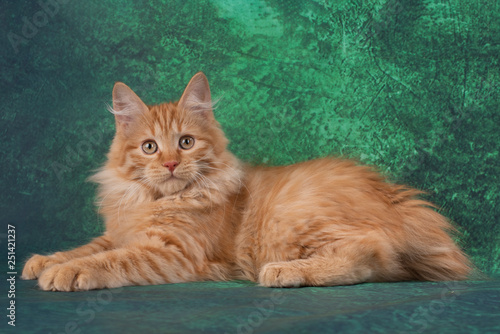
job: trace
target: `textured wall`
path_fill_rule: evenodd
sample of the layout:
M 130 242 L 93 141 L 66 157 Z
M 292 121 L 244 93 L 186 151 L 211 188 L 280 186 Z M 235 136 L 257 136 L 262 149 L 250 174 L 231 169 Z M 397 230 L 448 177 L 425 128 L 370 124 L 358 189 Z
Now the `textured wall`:
M 500 32 L 500 4 L 496 1 L 426 1 L 394 0 L 384 1 L 220 0 L 188 1 L 183 0 L 99 1 L 53 0 L 44 10 L 38 2 L 23 0 L 1 4 L 0 139 L 2 145 L 0 209 L 2 226 L 9 223 L 17 226 L 18 259 L 25 258 L 29 252 L 45 252 L 80 245 L 104 230 L 93 203 L 95 186 L 84 181 L 103 162 L 113 134 L 113 117 L 105 109 L 114 81 L 125 81 L 149 104 L 178 99 L 190 76 L 201 69 L 211 80 L 213 96 L 221 98 L 216 114 L 231 141 L 231 148 L 242 159 L 258 163 L 285 164 L 330 154 L 354 157 L 366 163 L 378 165 L 392 179 L 429 192 L 428 198 L 442 207 L 442 212 L 456 222 L 464 233 L 462 243 L 480 268 L 491 274 L 500 274 L 499 144 Z

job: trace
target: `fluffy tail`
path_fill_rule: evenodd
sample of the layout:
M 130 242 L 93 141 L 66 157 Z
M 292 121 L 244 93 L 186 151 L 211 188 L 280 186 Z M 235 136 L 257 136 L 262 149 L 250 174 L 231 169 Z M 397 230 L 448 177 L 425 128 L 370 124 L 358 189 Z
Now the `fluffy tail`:
M 429 207 L 431 204 L 422 200 L 412 199 L 403 204 L 405 213 L 404 226 L 406 237 L 405 251 L 401 258 L 402 266 L 405 268 L 411 279 L 431 281 L 456 280 L 464 280 L 470 277 L 473 269 L 473 266 L 467 255 L 456 245 L 451 236 L 458 235 L 458 231 L 449 223 L 447 219 Z

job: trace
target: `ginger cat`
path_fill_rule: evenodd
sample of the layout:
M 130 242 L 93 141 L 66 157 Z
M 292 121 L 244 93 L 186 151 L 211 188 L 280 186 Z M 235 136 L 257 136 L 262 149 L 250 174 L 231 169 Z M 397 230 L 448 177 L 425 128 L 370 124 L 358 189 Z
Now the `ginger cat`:
M 100 211 L 105 218 L 106 230 L 104 235 L 79 248 L 46 256 L 35 255 L 27 261 L 22 274 L 23 279 L 37 279 L 41 290 L 70 291 L 207 280 L 247 279 L 268 287 L 329 286 L 373 282 L 411 280 L 465 280 L 473 267 L 467 257 L 454 243 L 447 232 L 454 230 L 445 218 L 430 208 L 432 204 L 416 198 L 420 191 L 389 183 L 367 167 L 359 166 L 348 160 L 327 158 L 279 167 L 252 167 L 244 165 L 226 149 L 228 142 L 213 115 L 209 85 L 205 75 L 201 72 L 192 77 L 179 102 L 148 106 L 124 83 L 116 83 L 113 90 L 113 111 L 116 121 L 116 133 L 105 166 L 91 179 L 99 184 Z

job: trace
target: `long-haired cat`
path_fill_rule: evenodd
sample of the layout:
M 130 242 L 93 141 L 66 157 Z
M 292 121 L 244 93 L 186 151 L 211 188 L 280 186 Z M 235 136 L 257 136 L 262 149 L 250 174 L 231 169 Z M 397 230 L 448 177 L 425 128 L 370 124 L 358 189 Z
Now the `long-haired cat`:
M 42 290 L 73 291 L 127 286 L 210 280 L 248 279 L 267 287 L 329 286 L 371 282 L 413 280 L 461 280 L 467 278 L 472 266 L 467 257 L 454 243 L 448 233 L 454 230 L 445 218 L 432 209 L 430 203 L 417 198 L 419 191 L 389 183 L 371 169 L 346 160 L 327 158 L 279 167 L 252 167 L 243 164 L 227 150 L 228 141 L 213 115 L 209 85 L 205 75 L 201 72 L 192 77 L 179 102 L 148 106 L 124 83 L 116 83 L 113 90 L 113 111 L 116 122 L 116 132 L 105 166 L 91 179 L 99 184 L 99 206 L 107 227 L 104 235 L 79 248 L 46 256 L 35 255 L 28 260 L 21 276 L 25 279 L 37 279 Z

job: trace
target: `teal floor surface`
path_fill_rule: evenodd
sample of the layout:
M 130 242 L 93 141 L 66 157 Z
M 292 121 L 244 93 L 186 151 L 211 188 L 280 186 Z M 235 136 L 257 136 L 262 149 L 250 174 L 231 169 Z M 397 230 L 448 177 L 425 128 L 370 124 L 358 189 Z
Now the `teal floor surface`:
M 123 288 L 69 293 L 39 291 L 34 281 L 17 281 L 17 296 L 16 333 L 228 333 L 469 333 L 500 333 L 500 280 L 487 281 L 451 282 L 419 282 L 379 283 L 323 288 L 271 289 L 260 287 L 246 281 L 222 282 L 206 282 Z

